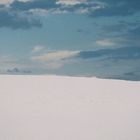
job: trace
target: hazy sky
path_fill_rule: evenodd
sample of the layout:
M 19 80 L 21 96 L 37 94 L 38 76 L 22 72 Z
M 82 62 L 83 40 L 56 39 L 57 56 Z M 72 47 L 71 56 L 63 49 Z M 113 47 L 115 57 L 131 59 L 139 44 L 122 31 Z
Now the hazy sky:
M 21 74 L 49 74 L 82 75 L 112 78 L 135 80 L 140 80 L 140 27 L 140 0 L 71 0 L 0 0 L 0 73 Z

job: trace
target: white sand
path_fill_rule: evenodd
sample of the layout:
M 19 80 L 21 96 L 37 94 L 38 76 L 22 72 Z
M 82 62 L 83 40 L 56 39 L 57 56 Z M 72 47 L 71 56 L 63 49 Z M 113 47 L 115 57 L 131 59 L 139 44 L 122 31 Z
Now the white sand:
M 0 76 L 0 140 L 140 140 L 140 82 L 134 82 L 114 80 L 101 80 L 94 78 L 71 78 L 67 77 L 47 76 Z

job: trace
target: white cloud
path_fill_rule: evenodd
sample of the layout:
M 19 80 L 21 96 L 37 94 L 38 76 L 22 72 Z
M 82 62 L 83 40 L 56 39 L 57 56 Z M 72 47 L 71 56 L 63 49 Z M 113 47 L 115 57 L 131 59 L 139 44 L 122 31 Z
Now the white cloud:
M 74 5 L 82 3 L 84 3 L 88 0 L 60 0 L 56 3 L 60 4 L 69 5 Z
M 33 0 L 17 0 L 23 2 L 31 1 Z
M 32 53 L 36 53 L 42 51 L 44 48 L 44 46 L 35 46 L 34 48 L 33 46 Z
M 0 0 L 0 4 L 9 4 L 10 3 L 14 1 L 12 0 Z
M 41 63 L 43 63 L 47 68 L 52 69 L 56 69 L 61 67 L 66 63 L 68 63 L 68 59 L 69 59 L 77 55 L 78 55 L 79 51 L 72 51 L 65 50 L 61 51 L 57 51 L 46 53 L 41 55 L 35 56 L 32 57 L 31 60 L 34 61 Z
M 0 4 L 9 4 L 13 2 L 15 0 L 0 0 Z M 31 1 L 29 0 L 17 0 L 19 1 L 26 2 L 27 1 Z
M 109 39 L 104 39 L 102 40 L 97 40 L 96 43 L 97 45 L 102 46 L 114 46 L 115 44 L 116 43 Z
M 43 54 L 39 56 L 35 56 L 31 59 L 33 60 L 37 60 L 42 62 L 55 61 L 66 59 L 76 56 L 79 52 L 80 51 L 69 51 L 65 50 L 67 51 L 63 50 L 65 51 L 57 51 Z
M 45 9 L 37 8 L 33 9 L 35 8 L 29 10 L 29 12 L 30 12 L 35 15 L 43 16 L 49 14 L 49 13 L 54 14 L 64 14 L 69 13 L 73 12 L 71 13 L 82 14 L 86 14 L 90 12 L 90 11 L 94 11 L 98 9 L 106 7 L 103 5 L 105 4 L 100 2 L 94 1 L 92 2 L 91 0 L 90 2 L 86 0 L 59 0 L 55 3 L 58 4 L 62 5 L 60 6 L 59 6 L 56 8 L 57 7 Z M 83 4 L 86 6 L 81 6 L 80 8 L 80 6 L 76 8 L 74 8 L 76 4 L 77 5 L 79 4 Z M 70 9 L 73 7 L 73 10 Z

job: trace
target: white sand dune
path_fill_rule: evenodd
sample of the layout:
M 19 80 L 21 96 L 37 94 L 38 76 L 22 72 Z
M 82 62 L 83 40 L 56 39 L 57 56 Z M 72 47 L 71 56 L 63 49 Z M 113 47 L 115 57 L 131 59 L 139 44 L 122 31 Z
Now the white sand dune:
M 79 78 L 51 76 L 0 76 L 0 140 L 140 140 L 140 82 L 134 82 L 114 80 L 104 80 L 93 78 Z

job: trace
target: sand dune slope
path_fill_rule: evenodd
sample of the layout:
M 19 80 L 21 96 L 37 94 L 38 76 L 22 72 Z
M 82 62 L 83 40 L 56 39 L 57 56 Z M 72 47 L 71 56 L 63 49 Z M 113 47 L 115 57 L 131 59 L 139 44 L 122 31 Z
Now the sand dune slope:
M 49 76 L 0 76 L 0 140 L 140 140 L 140 82 L 134 82 L 114 80 L 104 80 L 93 78 L 80 78 Z

